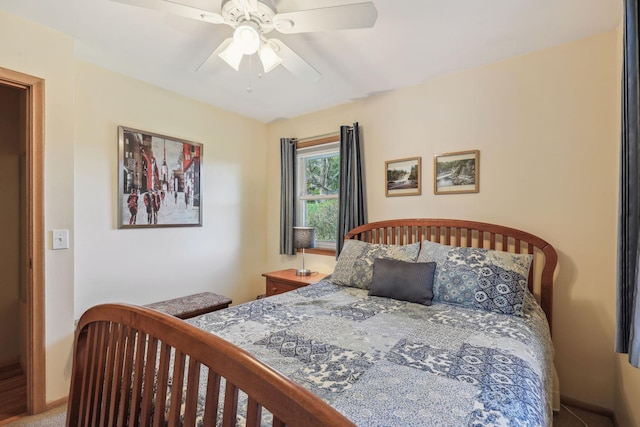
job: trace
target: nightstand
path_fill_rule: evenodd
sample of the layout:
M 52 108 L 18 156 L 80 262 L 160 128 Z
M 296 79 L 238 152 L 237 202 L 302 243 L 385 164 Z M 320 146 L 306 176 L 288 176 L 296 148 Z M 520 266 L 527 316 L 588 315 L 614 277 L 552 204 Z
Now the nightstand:
M 324 273 L 314 273 L 308 276 L 296 276 L 296 269 L 286 269 L 284 270 L 261 274 L 266 278 L 266 296 L 276 295 L 318 282 L 328 275 Z

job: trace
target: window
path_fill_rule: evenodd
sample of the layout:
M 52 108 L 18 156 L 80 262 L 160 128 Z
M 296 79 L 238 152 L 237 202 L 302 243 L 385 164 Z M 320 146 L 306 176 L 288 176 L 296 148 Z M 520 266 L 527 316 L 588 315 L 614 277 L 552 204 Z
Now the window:
M 339 137 L 334 137 L 331 141 L 318 144 L 313 141 L 298 144 L 297 155 L 297 184 L 298 192 L 296 203 L 298 225 L 315 227 L 316 248 L 335 250 L 338 218 L 340 171 Z

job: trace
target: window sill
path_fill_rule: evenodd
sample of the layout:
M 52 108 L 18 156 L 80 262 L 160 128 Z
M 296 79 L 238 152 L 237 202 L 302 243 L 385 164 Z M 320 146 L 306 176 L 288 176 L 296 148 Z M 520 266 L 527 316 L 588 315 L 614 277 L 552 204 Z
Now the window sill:
M 310 249 L 305 249 L 305 253 L 310 254 L 322 255 L 327 256 L 331 256 L 335 257 L 336 253 L 335 249 L 317 248 L 308 248 Z M 299 253 L 303 252 L 302 251 L 301 249 L 297 249 L 298 254 Z

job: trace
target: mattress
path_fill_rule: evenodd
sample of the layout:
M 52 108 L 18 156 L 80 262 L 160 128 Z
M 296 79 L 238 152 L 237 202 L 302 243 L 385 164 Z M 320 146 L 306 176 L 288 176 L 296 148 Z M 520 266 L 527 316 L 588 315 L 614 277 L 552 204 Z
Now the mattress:
M 531 296 L 527 295 L 523 316 L 508 315 L 456 305 L 435 302 L 430 306 L 371 296 L 366 290 L 333 284 L 330 277 L 320 282 L 291 292 L 250 302 L 194 318 L 187 321 L 243 348 L 265 363 L 312 391 L 359 426 L 548 426 L 552 419 L 553 352 L 548 325 L 544 313 Z

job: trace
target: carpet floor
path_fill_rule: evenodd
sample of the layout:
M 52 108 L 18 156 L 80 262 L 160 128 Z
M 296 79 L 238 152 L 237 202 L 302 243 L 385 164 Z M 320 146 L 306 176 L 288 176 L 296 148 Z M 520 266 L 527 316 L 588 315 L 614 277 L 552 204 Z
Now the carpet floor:
M 610 418 L 584 410 L 571 407 L 562 406 L 561 411 L 554 414 L 553 423 L 553 427 L 613 427 L 613 423 Z M 64 427 L 66 418 L 66 405 L 62 405 L 38 415 L 29 417 L 25 417 L 6 425 L 13 427 Z
M 554 413 L 553 424 L 554 427 L 612 427 L 614 426 L 612 418 L 581 409 L 562 405 L 559 412 Z
M 21 418 L 6 425 L 6 426 L 19 427 L 64 427 L 66 420 L 66 405 L 62 405 L 34 416 L 26 416 Z

